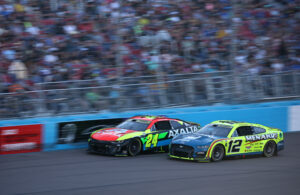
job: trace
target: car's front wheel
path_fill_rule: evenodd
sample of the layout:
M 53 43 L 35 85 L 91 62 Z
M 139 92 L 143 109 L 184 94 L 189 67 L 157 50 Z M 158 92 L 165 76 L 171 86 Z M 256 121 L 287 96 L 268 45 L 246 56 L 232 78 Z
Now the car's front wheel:
M 135 156 L 141 152 L 142 146 L 141 141 L 138 139 L 132 139 L 128 146 L 128 154 L 131 156 Z
M 224 147 L 223 146 L 219 144 L 220 145 L 216 145 L 214 148 L 212 153 L 211 160 L 215 162 L 221 161 L 224 157 L 225 153 Z
M 275 155 L 276 151 L 276 143 L 274 141 L 270 141 L 266 143 L 264 147 L 263 154 L 265 157 L 271 157 Z

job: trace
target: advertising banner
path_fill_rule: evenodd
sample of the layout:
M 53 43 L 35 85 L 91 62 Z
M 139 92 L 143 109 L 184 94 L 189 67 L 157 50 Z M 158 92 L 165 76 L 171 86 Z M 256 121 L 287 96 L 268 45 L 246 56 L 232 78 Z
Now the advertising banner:
M 289 109 L 288 119 L 289 121 L 289 131 L 300 131 L 300 105 L 296 105 L 298 106 L 290 106 Z
M 111 119 L 101 119 L 97 120 L 77 121 L 59 123 L 58 126 L 58 134 L 59 132 L 58 139 L 58 144 L 64 144 L 69 143 L 82 142 L 87 141 L 91 133 L 96 130 L 104 128 L 112 127 L 116 126 L 125 120 L 125 118 L 115 118 Z
M 0 127 L 0 154 L 9 154 L 20 153 L 33 152 L 37 152 L 41 151 L 42 135 L 42 127 L 41 123 L 36 125 L 24 125 L 16 126 Z

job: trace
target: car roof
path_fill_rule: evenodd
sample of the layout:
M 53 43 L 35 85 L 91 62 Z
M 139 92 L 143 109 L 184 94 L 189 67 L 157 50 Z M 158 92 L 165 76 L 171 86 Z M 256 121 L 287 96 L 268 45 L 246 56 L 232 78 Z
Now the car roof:
M 136 116 L 131 117 L 131 119 L 147 120 L 152 121 L 158 119 L 171 119 L 165 116 L 161 116 L 147 115 L 138 115 Z
M 254 123 L 243 122 L 239 121 L 227 120 L 218 120 L 213 122 L 211 122 L 215 124 L 216 123 L 221 124 L 232 125 L 230 126 L 239 125 L 249 125 Z
M 254 123 L 244 122 L 239 121 L 227 120 L 216 120 L 218 121 L 213 121 L 212 124 L 221 124 L 233 126 L 241 126 L 245 125 L 246 126 L 253 125 L 257 126 L 266 127 L 266 126 Z

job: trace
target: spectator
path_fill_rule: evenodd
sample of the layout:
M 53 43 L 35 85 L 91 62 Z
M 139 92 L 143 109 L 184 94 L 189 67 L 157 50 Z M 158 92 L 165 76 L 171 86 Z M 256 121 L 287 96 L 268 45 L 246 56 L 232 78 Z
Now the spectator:
M 26 79 L 27 79 L 28 75 L 27 66 L 26 68 L 25 64 L 20 61 L 16 60 L 15 62 L 14 60 L 10 66 L 9 65 L 8 72 L 11 74 L 17 79 L 19 80 Z
M 89 104 L 90 109 L 92 110 L 99 111 L 103 105 L 102 106 L 103 97 L 98 94 L 97 89 L 91 89 L 93 90 L 89 91 L 85 94 L 85 98 Z

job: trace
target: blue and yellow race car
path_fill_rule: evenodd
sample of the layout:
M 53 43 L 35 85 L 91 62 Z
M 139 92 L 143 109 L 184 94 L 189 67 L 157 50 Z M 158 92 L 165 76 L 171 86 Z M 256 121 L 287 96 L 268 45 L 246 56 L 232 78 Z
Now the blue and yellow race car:
M 224 157 L 238 155 L 247 155 L 262 154 L 267 157 L 271 157 L 284 148 L 284 142 L 283 133 L 280 129 L 268 127 L 262 125 L 250 123 L 225 120 L 217 120 L 205 126 L 195 133 L 179 135 L 174 138 L 170 144 L 169 155 L 172 158 L 200 161 L 221 161 Z

